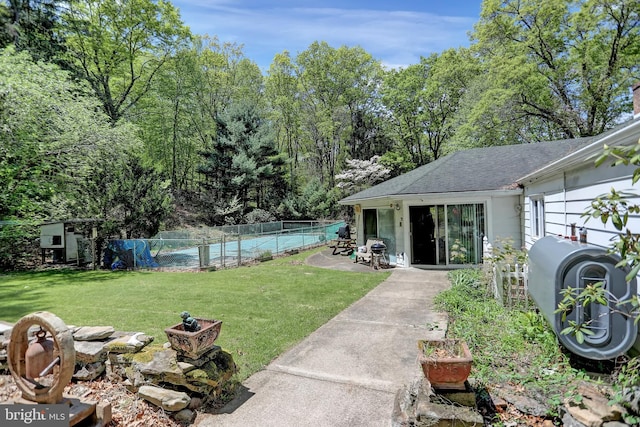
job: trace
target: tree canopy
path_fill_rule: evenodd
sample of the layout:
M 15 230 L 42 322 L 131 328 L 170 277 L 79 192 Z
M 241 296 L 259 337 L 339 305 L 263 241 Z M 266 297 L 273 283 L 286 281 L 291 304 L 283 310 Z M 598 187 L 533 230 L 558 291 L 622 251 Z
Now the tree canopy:
M 609 128 L 630 110 L 629 88 L 638 78 L 638 66 L 640 62 L 640 5 L 636 2 L 621 0 L 506 0 L 484 0 L 480 20 L 476 26 L 474 36 L 476 43 L 473 47 L 487 68 L 487 76 L 491 84 L 480 95 L 475 109 L 487 111 L 492 109 L 501 121 L 513 121 L 521 130 L 523 140 L 571 138 L 596 135 Z M 486 115 L 475 112 L 479 119 L 486 121 Z
M 107 233 L 144 236 L 162 227 L 171 214 L 171 203 L 194 210 L 196 219 L 209 225 L 265 219 L 335 218 L 346 214 L 335 201 L 349 192 L 374 184 L 378 179 L 362 179 L 361 172 L 372 169 L 393 177 L 454 151 L 470 147 L 524 143 L 594 135 L 607 130 L 629 117 L 631 99 L 629 87 L 640 79 L 640 3 L 620 0 L 485 0 L 469 47 L 427 53 L 416 63 L 390 70 L 360 46 L 333 46 L 317 40 L 295 55 L 286 50 L 276 55 L 265 76 L 238 44 L 207 36 L 194 36 L 181 20 L 178 10 L 168 0 L 0 0 L 0 188 L 0 221 L 52 219 L 80 215 L 104 217 Z M 145 218 L 141 211 L 153 212 L 153 219 Z

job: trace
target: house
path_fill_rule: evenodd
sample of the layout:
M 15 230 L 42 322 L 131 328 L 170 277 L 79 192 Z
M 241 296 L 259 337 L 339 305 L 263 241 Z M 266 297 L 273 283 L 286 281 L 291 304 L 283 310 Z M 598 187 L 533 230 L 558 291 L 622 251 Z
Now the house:
M 640 137 L 640 85 L 634 92 L 634 110 L 639 109 L 634 119 L 610 131 L 594 137 L 518 145 L 477 148 L 453 153 L 414 170 L 342 199 L 339 204 L 354 206 L 357 243 L 362 246 L 370 237 L 383 238 L 392 264 L 401 261 L 401 265 L 434 268 L 448 268 L 458 265 L 478 264 L 482 262 L 482 241 L 485 236 L 491 242 L 509 238 L 515 247 L 530 247 L 538 237 L 550 234 L 568 235 L 571 224 L 586 226 L 590 242 L 605 247 L 615 231 L 594 219 L 586 223 L 581 215 L 594 198 L 609 191 L 611 186 L 628 191 L 633 167 L 595 167 L 594 160 L 606 144 L 611 146 L 637 143 Z M 640 225 L 638 218 L 632 218 L 632 226 Z
M 345 198 L 339 203 L 354 206 L 356 231 L 359 245 L 374 236 L 384 239 L 393 264 L 397 254 L 404 253 L 404 265 L 439 267 L 447 267 L 454 264 L 477 264 L 482 262 L 482 240 L 485 236 L 491 241 L 501 238 L 512 238 L 516 247 L 522 245 L 522 221 L 524 190 L 518 183 L 518 179 L 579 150 L 589 144 L 589 138 L 520 145 L 485 147 L 456 152 L 407 173 Z
M 523 244 L 523 212 L 524 190 L 518 183 L 518 178 L 532 173 L 589 145 L 590 138 L 575 139 L 531 144 L 478 148 L 456 152 L 402 175 L 342 199 L 341 204 L 354 206 L 356 231 L 359 244 L 364 244 L 368 238 L 378 237 L 384 240 L 392 262 L 396 262 L 397 255 L 403 253 L 404 266 L 447 267 L 457 264 L 477 264 L 482 262 L 482 240 L 485 236 L 491 241 L 510 238 L 517 248 Z

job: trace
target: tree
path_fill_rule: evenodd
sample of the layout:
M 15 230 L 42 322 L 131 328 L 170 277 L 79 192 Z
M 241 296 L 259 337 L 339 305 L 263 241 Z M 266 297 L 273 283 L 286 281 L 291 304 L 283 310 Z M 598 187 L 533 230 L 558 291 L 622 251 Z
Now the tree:
M 127 125 L 111 126 L 106 116 L 100 110 L 99 101 L 90 94 L 90 89 L 73 81 L 67 72 L 52 64 L 34 61 L 26 51 L 18 53 L 12 47 L 0 51 L 0 152 L 0 221 L 7 221 L 13 225 L 0 228 L 0 267 L 13 268 L 23 266 L 28 256 L 28 243 L 34 241 L 37 231 L 36 224 L 45 220 L 78 216 L 89 217 L 96 213 L 89 209 L 85 200 L 91 200 L 95 195 L 89 193 L 84 183 L 87 178 L 92 176 L 94 167 L 101 164 L 135 140 L 134 131 Z
M 265 95 L 270 105 L 269 117 L 274 124 L 277 140 L 280 151 L 287 154 L 289 170 L 289 189 L 296 189 L 296 176 L 302 154 L 301 119 L 300 104 L 298 94 L 298 84 L 295 67 L 291 60 L 289 53 L 285 52 L 276 55 L 267 75 L 265 87 Z
M 0 49 L 12 44 L 20 51 L 27 50 L 36 60 L 54 61 L 59 60 L 64 50 L 64 42 L 60 36 L 58 27 L 59 15 L 64 3 L 58 0 L 9 0 L 4 4 L 0 4 Z
M 351 48 L 343 46 L 335 50 L 325 42 L 314 42 L 296 57 L 300 109 L 302 113 L 301 127 L 307 160 L 311 168 L 310 173 L 319 176 L 322 183 L 326 183 L 328 188 L 334 188 L 334 177 L 342 168 L 347 157 L 360 158 L 362 150 L 370 155 L 371 138 L 375 133 L 369 134 L 358 126 L 367 126 L 375 122 L 367 120 L 373 112 L 379 110 L 376 95 L 381 75 L 381 65 L 360 47 Z
M 629 108 L 628 89 L 637 77 L 640 57 L 640 3 L 623 0 L 484 0 L 480 21 L 476 26 L 474 36 L 477 43 L 473 46 L 487 66 L 488 74 L 484 75 L 492 85 L 481 92 L 473 106 L 477 110 L 491 111 L 497 104 L 506 107 L 498 110 L 502 117 L 491 114 L 496 122 L 514 122 L 527 130 L 527 121 L 533 121 L 537 135 L 524 135 L 525 140 L 548 140 L 596 135 L 613 126 Z M 472 115 L 479 118 L 485 116 L 477 111 Z
M 411 162 L 414 167 L 427 163 L 428 159 L 422 143 L 423 136 L 419 115 L 421 108 L 421 92 L 425 83 L 424 67 L 420 64 L 415 64 L 396 70 L 391 70 L 386 74 L 382 90 L 382 102 L 389 111 L 391 124 L 397 143 L 395 152 L 406 152 Z
M 387 179 L 391 171 L 379 163 L 380 156 L 375 156 L 368 160 L 359 160 L 355 159 L 347 160 L 347 168 L 335 177 L 337 183 L 337 187 L 345 191 L 352 193 L 363 190 Z
M 177 10 L 169 1 L 135 0 L 79 0 L 71 2 L 62 17 L 67 51 L 67 59 L 71 67 L 81 78 L 86 80 L 102 103 L 104 110 L 114 124 L 149 91 L 154 78 L 169 58 L 189 36 L 189 29 L 182 24 Z
M 192 195 L 199 191 L 201 177 L 196 171 L 201 159 L 199 152 L 209 149 L 216 130 L 216 117 L 234 101 L 247 100 L 257 104 L 261 102 L 261 75 L 255 64 L 245 59 L 240 48 L 232 43 L 221 44 L 214 38 L 196 37 L 191 45 L 180 50 L 168 60 L 153 80 L 149 93 L 131 111 L 130 118 L 142 128 L 146 158 L 156 164 L 171 177 L 171 186 L 174 192 Z
M 63 200 L 79 179 L 88 174 L 104 149 L 117 150 L 128 141 L 126 137 L 121 137 L 121 129 L 109 126 L 105 116 L 96 111 L 99 104 L 97 100 L 88 94 L 89 89 L 73 82 L 67 72 L 60 70 L 56 65 L 32 61 L 27 52 L 16 53 L 13 48 L 0 51 L 0 161 L 0 178 L 2 182 L 0 197 L 0 218 L 33 219 L 63 213 L 72 201 L 50 203 L 54 196 Z
M 263 119 L 257 106 L 244 102 L 238 102 L 231 106 L 218 117 L 216 136 L 210 149 L 202 152 L 205 161 L 199 168 L 199 172 L 206 176 L 206 187 L 210 190 L 209 199 L 217 203 L 229 204 L 237 196 L 242 206 L 241 216 L 248 210 L 250 201 L 257 208 L 276 206 L 284 195 L 276 190 L 282 187 L 282 169 L 284 162 L 277 150 L 269 124 Z
M 85 185 L 88 197 L 84 200 L 88 211 L 106 220 L 101 226 L 101 235 L 110 236 L 118 236 L 122 238 L 146 238 L 154 236 L 171 213 L 172 200 L 168 178 L 153 167 L 144 164 L 140 156 L 131 150 L 127 150 L 117 153 L 97 166 L 86 180 Z
M 439 158 L 446 151 L 458 128 L 457 117 L 461 102 L 477 72 L 477 61 L 467 49 L 460 48 L 456 50 L 452 49 L 421 59 L 419 64 L 411 65 L 404 69 L 390 71 L 385 79 L 382 91 L 382 101 L 391 114 L 391 120 L 397 142 L 397 150 L 409 158 L 415 166 L 422 165 Z

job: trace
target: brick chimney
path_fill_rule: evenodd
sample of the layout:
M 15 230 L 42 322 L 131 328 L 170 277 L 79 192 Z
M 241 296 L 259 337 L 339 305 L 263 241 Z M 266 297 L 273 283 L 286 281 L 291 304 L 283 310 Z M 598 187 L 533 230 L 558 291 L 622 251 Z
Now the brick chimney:
M 633 115 L 634 119 L 639 118 L 640 116 L 640 82 L 636 82 L 632 87 L 633 95 Z

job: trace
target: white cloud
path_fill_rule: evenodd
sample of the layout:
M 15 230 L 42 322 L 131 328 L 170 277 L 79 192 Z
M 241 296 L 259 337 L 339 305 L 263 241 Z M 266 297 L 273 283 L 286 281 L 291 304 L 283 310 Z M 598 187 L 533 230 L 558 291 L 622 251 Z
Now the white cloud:
M 411 11 L 391 11 L 364 9 L 294 7 L 286 8 L 275 6 L 271 7 L 239 8 L 234 6 L 239 2 L 228 0 L 207 1 L 199 0 L 181 0 L 174 2 L 180 9 L 183 19 L 194 33 L 215 35 L 223 42 L 233 42 L 244 45 L 245 55 L 264 69 L 268 68 L 274 54 L 287 50 L 294 56 L 305 49 L 314 41 L 325 41 L 333 47 L 358 45 L 388 66 L 402 66 L 418 62 L 421 56 L 469 44 L 467 34 L 472 28 L 477 18 L 469 17 L 443 16 L 432 13 Z

